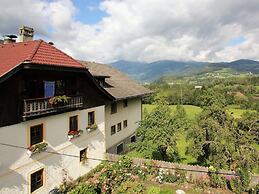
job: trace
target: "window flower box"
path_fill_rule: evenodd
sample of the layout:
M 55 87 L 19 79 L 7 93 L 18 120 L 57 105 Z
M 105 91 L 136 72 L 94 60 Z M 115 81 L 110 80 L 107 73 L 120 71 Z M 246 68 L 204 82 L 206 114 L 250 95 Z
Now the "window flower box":
M 27 148 L 27 154 L 30 156 L 36 153 L 39 153 L 47 150 L 47 148 L 48 144 L 45 142 L 41 142 L 43 143 L 39 143 L 31 146 Z
M 83 130 L 70 130 L 68 133 L 68 137 L 69 141 L 74 138 L 79 137 L 83 132 Z
M 98 128 L 97 124 L 94 124 L 86 127 L 87 132 L 89 132 L 89 133 L 96 130 Z

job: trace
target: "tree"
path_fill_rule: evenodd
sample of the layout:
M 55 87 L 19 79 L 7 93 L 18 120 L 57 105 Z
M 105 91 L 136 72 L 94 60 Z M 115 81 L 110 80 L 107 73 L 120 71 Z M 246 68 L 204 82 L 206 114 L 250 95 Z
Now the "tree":
M 187 117 L 186 112 L 183 106 L 178 104 L 175 111 L 173 115 L 174 127 L 175 130 L 185 130 L 189 129 L 190 125 L 190 122 Z
M 150 158 L 159 160 L 170 161 L 179 161 L 179 156 L 178 151 L 176 147 L 176 140 L 174 122 L 172 119 L 172 115 L 171 110 L 168 106 L 160 104 L 150 113 L 147 114 L 141 122 L 139 127 L 137 130 L 137 135 L 141 140 L 133 144 L 133 148 L 136 148 L 137 151 L 143 154 L 145 158 Z
M 248 131 L 243 130 L 238 126 L 233 117 L 232 117 L 220 106 L 213 105 L 205 108 L 200 115 L 197 122 L 196 126 L 192 129 L 188 135 L 188 138 L 192 141 L 188 149 L 188 153 L 195 157 L 200 165 L 211 165 L 218 168 L 233 169 L 240 167 L 251 169 L 254 164 L 258 161 L 258 154 L 252 145 L 254 143 L 253 139 Z
M 220 106 L 222 107 L 226 106 L 227 103 L 226 102 L 225 96 L 221 93 L 217 92 L 211 88 L 210 89 L 204 90 L 203 91 L 201 95 L 199 96 L 197 100 L 198 100 L 200 106 L 203 107 L 210 106 L 214 104 L 218 105 L 216 106 Z
M 259 143 L 259 113 L 257 112 L 246 111 L 242 116 L 242 118 L 238 119 L 237 123 L 240 130 L 245 131 L 250 133 L 252 138 L 254 138 L 257 143 Z

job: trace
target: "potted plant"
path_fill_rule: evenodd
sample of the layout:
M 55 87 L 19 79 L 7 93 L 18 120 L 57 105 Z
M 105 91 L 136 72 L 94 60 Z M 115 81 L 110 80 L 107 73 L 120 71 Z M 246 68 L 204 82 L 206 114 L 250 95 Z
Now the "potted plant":
M 36 153 L 39 153 L 47 150 L 47 148 L 48 144 L 45 142 L 41 142 L 43 143 L 34 144 L 36 145 L 31 145 L 31 146 L 27 148 L 27 154 L 30 156 Z
M 91 132 L 97 129 L 98 127 L 96 123 L 95 123 L 91 125 L 86 127 L 86 130 L 89 132 Z
M 48 103 L 55 107 L 62 106 L 66 105 L 67 104 L 69 99 L 71 98 L 69 97 L 68 97 L 65 95 L 61 96 L 55 96 L 50 98 L 48 102 L 50 102 Z
M 68 139 L 70 140 L 76 137 L 79 137 L 83 132 L 83 130 L 70 130 L 68 133 Z

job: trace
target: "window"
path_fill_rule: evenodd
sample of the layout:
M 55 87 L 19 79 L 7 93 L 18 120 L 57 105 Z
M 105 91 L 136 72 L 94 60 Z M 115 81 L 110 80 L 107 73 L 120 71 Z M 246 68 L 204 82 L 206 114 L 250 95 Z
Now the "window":
M 31 193 L 43 186 L 43 169 L 39 170 L 31 174 Z
M 113 103 L 111 103 L 111 114 L 117 113 L 117 103 L 115 102 Z
M 71 131 L 78 130 L 78 116 L 73 116 L 69 118 L 69 130 Z
M 116 133 L 116 126 L 114 125 L 112 126 L 111 127 L 111 135 L 112 135 Z
M 101 87 L 105 87 L 105 82 L 104 78 L 101 78 L 97 79 Z
M 124 148 L 124 144 L 122 143 L 118 145 L 117 148 L 117 154 L 119 154 L 123 152 Z
M 127 107 L 128 105 L 128 100 L 126 99 L 124 100 L 123 101 L 123 107 Z
M 91 112 L 89 112 L 88 115 L 88 125 L 90 126 L 94 124 L 95 122 L 95 112 L 93 111 Z
M 121 122 L 117 124 L 117 132 L 121 131 Z
M 44 81 L 44 96 L 45 98 L 49 97 L 53 97 L 55 94 L 55 81 Z
M 83 162 L 87 160 L 87 148 L 86 148 L 80 151 L 80 162 Z
M 134 134 L 130 139 L 131 143 L 137 142 L 136 141 L 136 136 Z
M 127 120 L 124 120 L 123 123 L 123 127 L 126 128 L 127 128 Z
M 30 127 L 30 144 L 33 145 L 43 142 L 43 124 L 39 124 L 41 125 L 38 125 Z

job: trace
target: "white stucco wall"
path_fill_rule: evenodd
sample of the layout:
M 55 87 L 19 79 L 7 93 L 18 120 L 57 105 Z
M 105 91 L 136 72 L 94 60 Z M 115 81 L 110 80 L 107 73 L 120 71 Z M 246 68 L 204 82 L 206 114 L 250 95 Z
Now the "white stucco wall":
M 0 128 L 0 142 L 3 143 L 24 147 L 28 147 L 30 135 L 29 130 L 31 126 L 43 123 L 45 134 L 45 140 L 48 144 L 48 148 L 46 152 L 38 153 L 30 157 L 27 154 L 25 149 L 0 145 L 0 194 L 30 193 L 30 174 L 38 170 L 43 167 L 45 175 L 44 177 L 45 181 L 44 186 L 35 193 L 47 193 L 56 186 L 60 185 L 60 184 L 64 178 L 70 178 L 74 179 L 86 173 L 97 165 L 99 161 L 88 159 L 85 165 L 79 162 L 79 151 L 87 147 L 88 147 L 87 157 L 92 158 L 104 158 L 105 148 L 105 141 L 104 137 L 105 131 L 105 110 L 104 105 L 90 109 L 70 112 L 52 116 L 50 116 Z M 79 129 L 84 129 L 84 133 L 79 137 L 68 141 L 67 137 L 67 133 L 69 129 L 69 117 L 78 115 Z M 95 111 L 95 120 L 98 126 L 98 130 L 88 133 L 85 129 L 88 119 L 88 112 Z M 55 154 L 48 152 L 54 152 Z
M 127 107 L 123 107 L 123 101 L 121 101 L 117 102 L 117 113 L 111 114 L 111 105 L 109 104 L 105 106 L 105 121 L 106 141 L 106 149 L 108 149 L 119 144 L 123 140 L 133 134 L 136 130 L 138 126 L 138 124 L 141 119 L 141 98 L 135 98 L 133 99 L 128 99 L 128 105 Z M 117 129 L 117 125 L 120 121 L 122 124 L 122 130 L 112 135 L 111 134 L 111 126 L 116 125 L 116 131 Z M 127 120 L 128 124 L 128 127 L 124 129 L 123 126 L 123 120 Z

